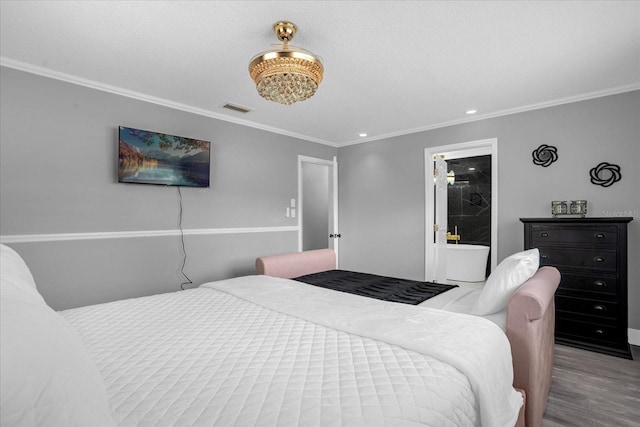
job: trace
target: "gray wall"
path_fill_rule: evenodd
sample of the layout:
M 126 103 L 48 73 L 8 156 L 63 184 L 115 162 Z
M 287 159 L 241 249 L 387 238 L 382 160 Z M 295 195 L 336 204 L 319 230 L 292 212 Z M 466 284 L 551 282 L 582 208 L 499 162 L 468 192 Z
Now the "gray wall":
M 640 330 L 640 196 L 640 91 L 616 95 L 489 119 L 373 142 L 339 148 L 341 260 L 341 268 L 416 279 L 424 279 L 424 239 L 425 227 L 424 148 L 492 138 L 498 138 L 499 185 L 498 190 L 498 260 L 523 249 L 523 227 L 519 217 L 549 217 L 551 200 L 588 200 L 588 216 L 632 216 L 636 218 L 629 225 L 629 327 Z M 602 161 L 621 165 L 622 180 L 608 188 L 592 185 L 588 171 Z M 532 164 L 531 152 L 542 143 L 558 147 L 559 161 L 546 168 Z
M 120 125 L 212 141 L 211 189 L 183 188 L 183 229 L 228 229 L 256 227 L 295 227 L 298 219 L 284 217 L 285 208 L 297 194 L 297 156 L 302 155 L 330 159 L 338 153 L 335 148 L 189 113 L 2 67 L 0 81 L 1 105 L 0 162 L 0 235 L 7 235 L 177 230 L 179 209 L 177 188 L 117 183 L 117 127 Z M 9 244 L 23 255 L 33 272 L 41 293 L 55 310 L 124 298 L 177 290 L 184 279 L 180 273 L 182 254 L 179 235 L 170 236 L 58 241 Z M 184 237 L 188 256 L 185 272 L 194 283 L 253 273 L 255 256 L 297 250 L 297 231 L 192 235 Z
M 588 199 L 590 216 L 629 215 L 636 217 L 629 226 L 629 266 L 630 327 L 640 329 L 640 246 L 640 99 L 640 92 L 631 92 L 341 148 L 334 148 L 192 114 L 2 67 L 0 79 L 0 235 L 176 230 L 178 226 L 178 196 L 175 188 L 116 183 L 117 125 L 121 125 L 213 141 L 211 189 L 183 189 L 184 229 L 204 229 L 296 226 L 296 218 L 285 218 L 284 209 L 297 194 L 297 158 L 298 154 L 327 159 L 339 155 L 340 195 L 341 268 L 419 279 L 424 275 L 424 148 L 498 137 L 499 163 L 499 260 L 523 248 L 523 230 L 519 217 L 548 217 L 551 200 Z M 60 309 L 180 289 L 182 256 L 179 236 L 76 240 L 9 244 L 22 254 L 34 272 L 40 291 L 51 306 Z M 275 232 L 189 235 L 185 238 L 188 256 L 185 272 L 194 283 L 253 273 L 256 255 L 297 250 L 296 231 Z M 602 160 L 621 165 L 623 180 L 606 189 L 589 183 L 589 170 Z M 543 143 L 559 147 L 559 161 L 546 169 L 532 164 L 531 151 Z

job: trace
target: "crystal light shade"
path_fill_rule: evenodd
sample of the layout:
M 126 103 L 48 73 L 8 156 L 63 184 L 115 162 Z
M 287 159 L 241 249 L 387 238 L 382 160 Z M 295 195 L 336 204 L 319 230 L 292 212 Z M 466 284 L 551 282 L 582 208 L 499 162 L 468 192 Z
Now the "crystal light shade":
M 249 67 L 250 76 L 255 82 L 259 95 L 268 100 L 288 105 L 307 99 L 314 95 L 323 77 L 323 66 L 320 60 L 309 51 L 288 45 L 296 31 L 295 25 L 285 22 L 279 22 L 274 25 L 274 29 L 278 37 L 283 43 L 278 50 L 270 51 L 256 55 L 251 61 Z

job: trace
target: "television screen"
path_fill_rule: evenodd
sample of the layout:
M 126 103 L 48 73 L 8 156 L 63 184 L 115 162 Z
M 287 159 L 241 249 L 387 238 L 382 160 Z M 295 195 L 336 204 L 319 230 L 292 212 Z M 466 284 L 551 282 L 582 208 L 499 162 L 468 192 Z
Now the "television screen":
M 173 186 L 209 187 L 210 169 L 210 142 L 119 126 L 119 135 L 118 182 L 127 183 L 151 184 Z

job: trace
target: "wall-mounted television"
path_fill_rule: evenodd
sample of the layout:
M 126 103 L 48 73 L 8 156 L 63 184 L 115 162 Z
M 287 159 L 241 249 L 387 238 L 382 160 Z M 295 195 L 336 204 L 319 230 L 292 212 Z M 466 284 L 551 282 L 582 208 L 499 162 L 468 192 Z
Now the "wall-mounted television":
M 209 187 L 210 173 L 210 142 L 120 126 L 119 131 L 118 182 L 125 183 L 152 184 L 170 186 Z

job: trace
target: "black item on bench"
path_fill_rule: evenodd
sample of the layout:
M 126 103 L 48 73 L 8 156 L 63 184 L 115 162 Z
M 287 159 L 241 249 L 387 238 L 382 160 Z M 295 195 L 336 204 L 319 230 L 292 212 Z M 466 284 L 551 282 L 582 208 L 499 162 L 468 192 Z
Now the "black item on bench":
M 416 281 L 343 270 L 330 270 L 302 276 L 292 279 L 305 283 L 330 289 L 387 301 L 416 305 L 428 299 L 458 286 Z

